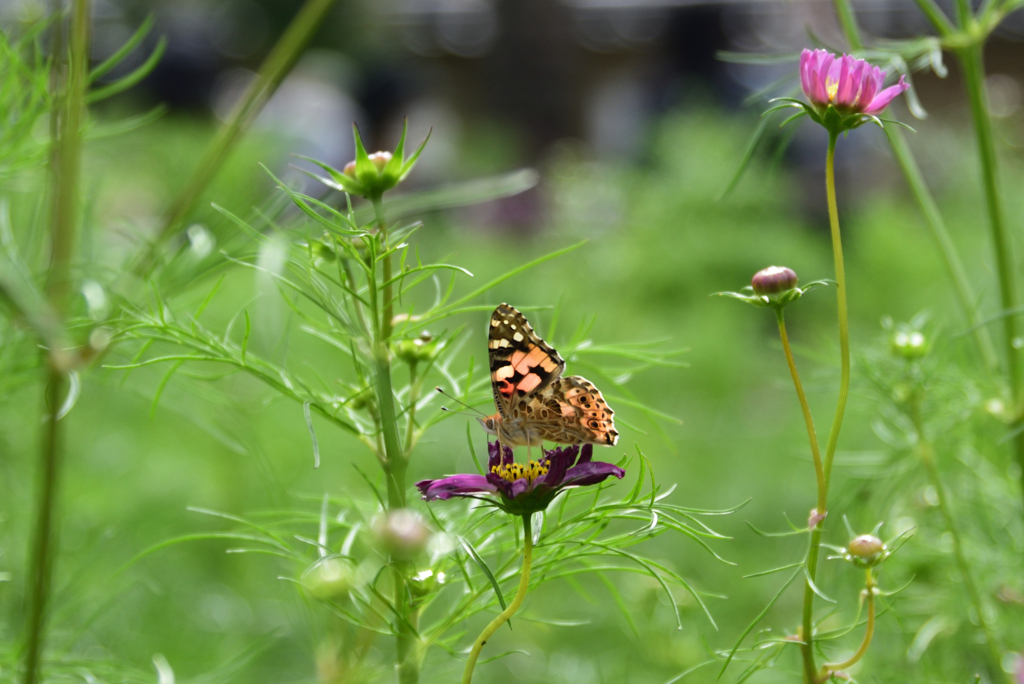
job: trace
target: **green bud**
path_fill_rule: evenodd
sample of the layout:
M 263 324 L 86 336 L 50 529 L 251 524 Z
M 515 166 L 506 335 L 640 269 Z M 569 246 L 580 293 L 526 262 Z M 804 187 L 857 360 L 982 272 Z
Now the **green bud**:
M 309 160 L 328 172 L 330 179 L 323 179 L 325 183 L 348 194 L 361 196 L 375 202 L 379 201 L 383 193 L 393 188 L 403 181 L 413 168 L 427 141 L 426 138 L 410 157 L 405 158 L 405 142 L 407 131 L 407 124 L 403 129 L 402 135 L 393 153 L 388 151 L 379 151 L 371 154 L 367 153 L 357 129 L 353 126 L 356 155 L 355 159 L 346 164 L 340 172 L 321 162 Z
M 892 338 L 892 349 L 894 354 L 908 360 L 918 359 L 926 355 L 929 349 L 928 341 L 922 333 L 918 331 L 897 331 Z
M 303 583 L 309 593 L 316 598 L 324 600 L 339 600 L 347 597 L 354 584 L 354 579 L 352 570 L 348 563 L 339 559 L 329 559 L 320 562 L 303 576 Z
M 423 331 L 417 338 L 413 339 L 400 340 L 393 345 L 394 354 L 404 362 L 410 365 L 414 365 L 420 362 L 429 362 L 435 359 L 440 350 L 438 343 L 429 332 Z
M 408 509 L 397 509 L 377 517 L 373 524 L 373 533 L 378 547 L 385 555 L 400 560 L 411 560 L 425 551 L 433 533 L 420 514 Z
M 444 572 L 435 572 L 429 568 L 418 572 L 408 579 L 408 585 L 415 598 L 421 598 L 434 592 L 444 584 L 446 577 Z

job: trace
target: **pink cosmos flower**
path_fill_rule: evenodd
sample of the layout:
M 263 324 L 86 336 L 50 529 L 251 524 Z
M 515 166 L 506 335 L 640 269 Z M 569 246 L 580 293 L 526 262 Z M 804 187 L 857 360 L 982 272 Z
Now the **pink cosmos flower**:
M 842 114 L 876 115 L 884 110 L 893 99 L 909 87 L 902 75 L 897 84 L 883 89 L 886 73 L 877 67 L 848 55 L 838 56 L 821 49 L 812 51 L 804 48 L 800 60 L 800 72 L 802 89 L 811 102 L 817 107 L 824 108 L 831 104 Z

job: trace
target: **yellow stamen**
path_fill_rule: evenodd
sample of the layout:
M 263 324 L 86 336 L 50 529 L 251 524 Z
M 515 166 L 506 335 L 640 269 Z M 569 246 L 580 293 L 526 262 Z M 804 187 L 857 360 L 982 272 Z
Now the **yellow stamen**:
M 525 465 L 517 463 L 513 463 L 506 465 L 496 465 L 491 468 L 491 472 L 497 475 L 506 481 L 511 483 L 524 478 L 531 483 L 537 478 L 548 473 L 548 465 L 531 460 Z
M 833 102 L 836 97 L 839 85 L 838 81 L 834 81 L 830 78 L 826 78 L 826 88 L 828 96 L 829 102 Z

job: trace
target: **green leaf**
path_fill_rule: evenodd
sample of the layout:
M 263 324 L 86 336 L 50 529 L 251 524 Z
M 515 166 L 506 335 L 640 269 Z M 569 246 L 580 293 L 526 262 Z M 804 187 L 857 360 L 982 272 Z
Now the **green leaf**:
M 469 541 L 464 536 L 458 536 L 459 543 L 484 574 L 491 585 L 503 610 L 508 608 L 499 585 L 495 577 L 485 561 L 478 553 Z M 511 629 L 511 619 L 509 622 Z

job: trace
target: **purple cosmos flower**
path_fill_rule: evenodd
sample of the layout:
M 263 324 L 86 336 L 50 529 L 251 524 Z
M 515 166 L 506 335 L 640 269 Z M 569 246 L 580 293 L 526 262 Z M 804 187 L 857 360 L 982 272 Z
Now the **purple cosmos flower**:
M 521 514 L 544 510 L 558 492 L 565 488 L 597 484 L 612 476 L 621 479 L 625 473 L 624 469 L 609 463 L 591 461 L 593 445 L 561 447 L 545 452 L 541 461 L 531 461 L 525 465 L 514 462 L 512 449 L 497 442 L 488 442 L 489 458 L 487 475 L 461 474 L 434 480 L 425 480 L 415 483 L 425 500 L 448 499 L 454 496 L 472 496 L 478 494 L 498 494 L 500 498 L 499 506 L 510 513 Z
M 805 94 L 817 108 L 826 108 L 831 105 L 844 115 L 852 114 L 875 115 L 884 110 L 893 99 L 909 87 L 902 75 L 897 84 L 883 89 L 886 73 L 877 67 L 848 55 L 837 57 L 825 50 L 812 50 L 804 49 L 800 59 L 801 84 Z

